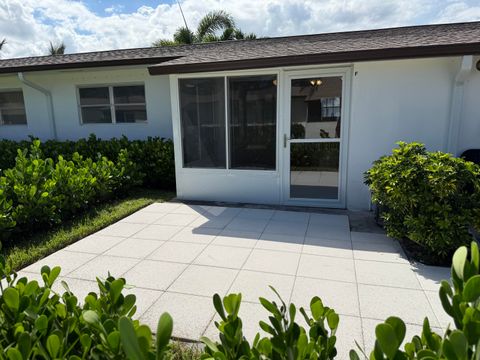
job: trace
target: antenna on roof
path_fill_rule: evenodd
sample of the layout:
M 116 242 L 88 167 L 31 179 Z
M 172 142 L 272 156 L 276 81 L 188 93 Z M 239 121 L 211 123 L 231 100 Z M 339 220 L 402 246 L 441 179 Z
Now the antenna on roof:
M 188 25 L 185 18 L 181 5 L 179 0 L 176 0 L 177 3 L 180 9 L 181 14 L 184 22 L 185 24 L 186 29 L 189 30 Z

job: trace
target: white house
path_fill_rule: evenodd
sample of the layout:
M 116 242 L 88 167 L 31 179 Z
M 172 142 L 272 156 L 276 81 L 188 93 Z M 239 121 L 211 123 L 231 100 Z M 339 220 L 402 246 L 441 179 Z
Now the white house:
M 366 209 L 371 205 L 369 191 L 363 183 L 363 174 L 375 159 L 390 152 L 398 140 L 424 142 L 429 149 L 447 151 L 458 155 L 467 149 L 480 147 L 480 22 L 423 26 L 225 42 L 156 48 L 145 48 L 1 60 L 0 65 L 0 138 L 22 139 L 32 135 L 45 139 L 77 139 L 93 133 L 102 138 L 125 136 L 132 138 L 158 136 L 174 139 L 178 198 L 183 199 L 208 200 Z

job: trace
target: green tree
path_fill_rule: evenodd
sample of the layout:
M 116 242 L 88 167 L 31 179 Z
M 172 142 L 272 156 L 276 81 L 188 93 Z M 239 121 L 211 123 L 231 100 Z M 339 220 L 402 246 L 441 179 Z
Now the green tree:
M 175 32 L 172 40 L 168 39 L 161 39 L 156 41 L 151 45 L 156 46 L 177 46 L 175 45 L 231 40 L 239 40 L 243 39 L 248 40 L 257 38 L 254 33 L 246 34 L 236 27 L 233 17 L 228 13 L 222 10 L 209 12 L 200 21 L 195 32 L 184 26 L 178 28 Z
M 49 54 L 52 55 L 62 55 L 65 53 L 66 45 L 62 42 L 58 44 L 52 44 L 54 43 L 50 42 Z

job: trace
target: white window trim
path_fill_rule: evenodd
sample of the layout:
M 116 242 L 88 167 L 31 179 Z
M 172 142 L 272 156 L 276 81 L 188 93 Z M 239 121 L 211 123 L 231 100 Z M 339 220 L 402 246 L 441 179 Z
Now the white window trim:
M 1 102 L 0 105 L 0 126 L 27 126 L 28 122 L 26 110 L 24 93 L 22 88 L 10 88 L 6 89 L 0 89 L 0 93 L 9 92 L 21 92 L 24 104 L 23 102 L 23 107 L 8 107 L 2 106 Z M 23 110 L 25 113 L 25 122 L 20 124 L 5 124 L 3 118 L 2 111 L 3 109 L 14 110 Z
M 131 125 L 146 124 L 148 123 L 147 100 L 146 88 L 144 83 L 139 83 L 129 83 L 107 84 L 94 84 L 78 85 L 76 88 L 77 101 L 77 105 L 79 116 L 80 125 L 114 125 L 118 124 L 125 125 Z M 126 86 L 143 86 L 145 94 L 145 102 L 141 103 L 115 103 L 114 98 L 113 87 L 124 87 Z M 144 106 L 147 114 L 147 119 L 144 121 L 126 122 L 122 122 L 118 123 L 116 120 L 115 106 L 126 106 L 128 105 L 133 106 Z M 81 105 L 80 98 L 80 89 L 87 89 L 90 88 L 109 88 L 109 103 L 102 104 L 86 105 Z M 91 123 L 83 121 L 82 110 L 84 108 L 94 108 L 96 107 L 110 107 L 111 116 L 112 122 L 108 123 Z
M 172 98 L 172 103 L 176 101 L 177 107 L 174 109 L 178 112 L 174 115 L 178 118 L 178 124 L 174 122 L 174 138 L 176 137 L 175 133 L 178 131 L 180 141 L 179 150 L 181 169 L 189 171 L 197 171 L 201 172 L 205 171 L 235 173 L 250 173 L 259 174 L 263 173 L 269 175 L 277 173 L 280 165 L 279 160 L 279 145 L 278 141 L 279 121 L 279 115 L 280 97 L 281 93 L 278 85 L 280 74 L 278 70 L 252 71 L 244 71 L 232 73 L 230 72 L 206 73 L 196 73 L 177 75 L 171 76 L 171 94 L 174 94 Z M 250 76 L 276 76 L 277 83 L 276 102 L 276 112 L 275 161 L 275 169 L 251 169 L 231 168 L 229 128 L 230 124 L 228 93 L 229 92 L 228 79 L 238 77 L 247 77 Z M 196 79 L 199 78 L 223 78 L 224 82 L 225 114 L 225 142 L 226 160 L 224 168 L 196 167 L 185 167 L 183 153 L 183 137 L 181 127 L 181 118 L 179 86 L 179 80 L 184 79 Z

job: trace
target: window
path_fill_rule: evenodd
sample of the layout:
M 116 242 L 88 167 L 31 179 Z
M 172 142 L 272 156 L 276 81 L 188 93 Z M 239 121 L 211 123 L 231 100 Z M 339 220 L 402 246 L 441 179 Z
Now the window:
M 143 85 L 129 85 L 127 86 L 109 86 L 97 87 L 79 88 L 79 98 L 82 123 L 86 124 L 105 123 L 139 123 L 147 121 L 146 111 L 145 90 Z
M 276 121 L 277 91 L 275 74 L 265 76 L 249 76 L 184 79 L 179 79 L 180 117 L 182 136 L 183 164 L 184 168 L 214 168 L 276 170 Z
M 328 98 L 322 98 L 321 101 L 321 121 L 339 121 L 340 117 L 341 108 L 340 101 L 340 97 L 330 97 Z
M 234 169 L 263 169 L 274 170 L 276 159 L 276 97 L 277 91 L 274 81 L 276 76 L 252 76 L 250 77 L 239 77 L 229 78 L 229 123 L 230 167 Z
M 22 90 L 16 90 L 12 91 L 4 91 L 0 92 L 0 125 L 22 125 L 27 124 L 26 114 L 25 110 L 23 94 Z
M 226 168 L 225 133 L 225 99 L 224 78 L 206 78 L 204 79 L 181 79 L 179 83 L 181 120 L 183 155 L 183 163 L 184 167 L 193 168 Z

